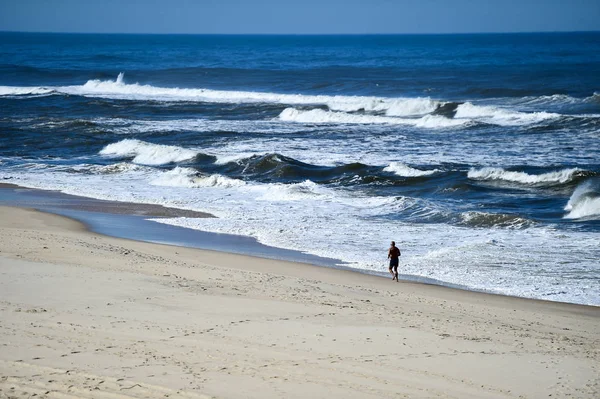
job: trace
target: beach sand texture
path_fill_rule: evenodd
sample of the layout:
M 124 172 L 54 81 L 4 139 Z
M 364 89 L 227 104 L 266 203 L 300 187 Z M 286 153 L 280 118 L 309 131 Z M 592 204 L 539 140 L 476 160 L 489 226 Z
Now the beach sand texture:
M 90 233 L 77 221 L 27 209 L 0 207 L 0 397 L 113 398 L 139 397 L 310 398 L 354 397 L 361 398 L 405 397 L 410 398 L 600 398 L 600 308 L 489 295 L 420 284 L 404 283 L 358 273 L 287 262 L 118 239 Z

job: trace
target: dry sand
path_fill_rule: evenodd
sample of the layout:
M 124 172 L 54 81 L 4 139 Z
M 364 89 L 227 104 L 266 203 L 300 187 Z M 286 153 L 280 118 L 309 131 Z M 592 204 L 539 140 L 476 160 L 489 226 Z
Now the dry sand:
M 114 398 L 131 397 L 319 398 L 345 397 L 368 398 L 402 397 L 413 398 L 600 398 L 600 308 L 512 298 L 402 282 L 350 272 L 272 260 L 116 239 L 87 232 L 77 221 L 29 210 L 0 206 L 0 397 Z

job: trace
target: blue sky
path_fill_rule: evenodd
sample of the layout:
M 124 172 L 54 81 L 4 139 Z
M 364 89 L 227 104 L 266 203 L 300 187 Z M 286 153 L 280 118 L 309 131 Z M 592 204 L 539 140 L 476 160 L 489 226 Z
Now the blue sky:
M 450 33 L 483 32 L 564 31 L 600 30 L 600 0 L 332 0 L 85 0 L 0 0 L 0 31 L 85 32 L 112 33 L 220 33 L 229 34 L 252 33 L 278 34 L 395 33 Z

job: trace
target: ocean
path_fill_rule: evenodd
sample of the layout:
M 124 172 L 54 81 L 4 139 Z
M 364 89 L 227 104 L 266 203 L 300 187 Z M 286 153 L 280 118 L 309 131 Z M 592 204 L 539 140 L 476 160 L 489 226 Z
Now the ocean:
M 204 231 L 254 237 L 262 244 L 342 261 L 345 267 L 386 275 L 388 242 L 395 240 L 402 251 L 400 270 L 402 277 L 468 289 L 530 298 L 600 305 L 600 32 L 579 33 L 436 35 L 302 36 L 121 35 L 0 33 L 0 182 L 94 198 L 165 206 L 211 213 L 217 218 L 160 218 L 154 222 Z

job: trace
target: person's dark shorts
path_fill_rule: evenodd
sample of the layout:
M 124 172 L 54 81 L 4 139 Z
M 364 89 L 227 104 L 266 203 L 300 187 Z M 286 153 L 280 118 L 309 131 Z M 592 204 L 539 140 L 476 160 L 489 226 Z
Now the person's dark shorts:
M 399 259 L 397 258 L 392 258 L 391 260 L 390 258 L 389 268 L 397 268 L 399 264 Z

